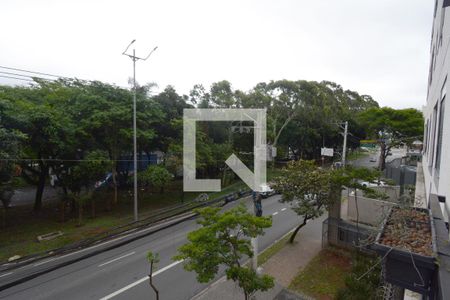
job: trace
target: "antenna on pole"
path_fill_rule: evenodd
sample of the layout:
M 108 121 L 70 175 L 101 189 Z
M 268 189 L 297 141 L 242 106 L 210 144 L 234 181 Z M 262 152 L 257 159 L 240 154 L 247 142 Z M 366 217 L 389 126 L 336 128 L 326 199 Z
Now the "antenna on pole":
M 126 54 L 126 53 L 129 48 L 129 47 L 137 40 L 133 39 L 123 52 L 122 54 L 125 55 L 130 56 Z
M 141 60 L 147 60 L 150 56 L 157 48 L 156 46 L 148 55 L 145 59 L 137 57 L 135 54 L 135 49 L 133 49 L 133 55 L 126 53 L 130 47 L 137 40 L 133 39 L 122 54 L 127 56 L 131 58 L 133 62 L 133 154 L 134 186 L 134 220 L 138 222 L 138 206 L 137 183 L 137 174 L 138 170 L 137 161 L 137 136 L 136 113 L 136 61 Z
M 143 59 L 144 61 L 148 59 L 152 53 L 158 49 L 158 46 L 157 46 L 151 51 L 149 51 L 151 52 L 147 55 L 148 56 Z

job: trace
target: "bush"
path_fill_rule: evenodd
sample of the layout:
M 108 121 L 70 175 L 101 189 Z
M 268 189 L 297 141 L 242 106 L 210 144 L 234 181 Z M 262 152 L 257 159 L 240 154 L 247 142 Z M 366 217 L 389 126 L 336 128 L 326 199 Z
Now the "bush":
M 336 296 L 336 300 L 372 300 L 379 299 L 379 289 L 381 281 L 381 269 L 380 265 L 373 267 L 378 261 L 378 257 L 370 256 L 357 252 L 354 256 L 352 264 L 352 269 L 345 279 L 345 288 L 339 290 Z M 361 277 L 364 273 L 366 276 Z M 370 271 L 368 270 L 374 268 Z
M 146 170 L 142 172 L 138 175 L 142 185 L 151 185 L 152 187 L 159 188 L 161 193 L 164 191 L 164 187 L 172 180 L 174 176 L 163 166 L 159 165 L 150 165 Z

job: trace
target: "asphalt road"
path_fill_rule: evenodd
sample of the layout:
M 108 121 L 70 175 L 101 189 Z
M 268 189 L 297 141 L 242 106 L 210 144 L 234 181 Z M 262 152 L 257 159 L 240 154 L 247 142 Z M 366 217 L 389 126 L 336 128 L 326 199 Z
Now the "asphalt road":
M 377 168 L 379 165 L 378 161 L 379 159 L 380 154 L 379 150 L 375 152 L 370 152 L 369 155 L 359 158 L 355 160 L 349 161 L 349 165 L 350 164 L 356 167 L 365 167 L 370 168 L 372 167 Z M 393 148 L 395 149 L 391 149 L 391 151 L 392 155 L 388 156 L 385 162 L 389 162 L 397 158 L 400 158 L 406 155 L 406 149 L 401 149 Z
M 160 289 L 160 299 L 189 299 L 205 288 L 208 285 L 198 283 L 194 273 L 185 271 L 182 266 L 182 262 L 175 262 L 171 259 L 176 253 L 177 248 L 186 242 L 186 234 L 198 227 L 195 220 L 189 220 L 117 248 L 102 253 L 61 268 L 0 292 L 0 299 L 103 299 L 156 299 L 148 283 L 148 272 L 149 266 L 146 260 L 146 254 L 149 249 L 160 254 L 160 260 L 157 270 L 154 274 L 154 283 Z M 299 221 L 298 216 L 289 209 L 288 205 L 278 202 L 280 196 L 277 195 L 263 200 L 264 215 L 273 215 L 273 226 L 266 230 L 266 234 L 259 238 L 259 250 L 267 247 L 297 225 Z M 243 200 L 251 211 L 253 211 L 253 204 L 248 198 Z M 0 278 L 13 275 L 6 273 L 0 273 Z M 231 203 L 227 208 L 237 205 L 237 203 Z M 314 226 L 321 227 L 321 221 Z

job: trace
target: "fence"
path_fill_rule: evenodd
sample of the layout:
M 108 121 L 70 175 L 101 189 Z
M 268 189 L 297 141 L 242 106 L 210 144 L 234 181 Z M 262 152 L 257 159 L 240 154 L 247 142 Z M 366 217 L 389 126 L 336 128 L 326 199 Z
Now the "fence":
M 407 161 L 403 158 L 397 158 L 386 164 L 386 167 L 384 171 L 384 176 L 393 180 L 396 184 L 401 186 L 408 185 L 415 185 L 416 181 L 416 175 L 417 167 L 415 166 L 407 165 Z
M 361 247 L 361 250 L 370 251 L 364 246 L 369 244 L 371 240 L 375 237 L 376 230 L 372 229 L 371 227 L 360 224 L 358 226 L 353 223 L 347 222 L 341 219 L 336 219 L 330 217 L 323 221 L 322 228 L 322 247 L 332 245 L 347 248 L 357 247 Z

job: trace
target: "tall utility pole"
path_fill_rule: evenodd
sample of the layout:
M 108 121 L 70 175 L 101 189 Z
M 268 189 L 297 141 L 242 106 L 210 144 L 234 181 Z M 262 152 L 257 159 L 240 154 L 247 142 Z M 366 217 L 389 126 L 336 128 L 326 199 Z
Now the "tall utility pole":
M 342 164 L 345 168 L 346 162 L 346 156 L 347 144 L 348 126 L 348 121 L 344 122 L 344 138 L 343 147 L 342 160 Z
M 140 60 L 144 61 L 148 59 L 153 52 L 158 48 L 156 47 L 144 58 L 137 57 L 135 54 L 135 49 L 133 49 L 133 55 L 126 53 L 129 48 L 136 40 L 133 40 L 127 47 L 122 54 L 127 56 L 131 58 L 133 62 L 133 158 L 134 180 L 134 220 L 138 222 L 138 206 L 137 183 L 137 137 L 136 114 L 136 61 Z

